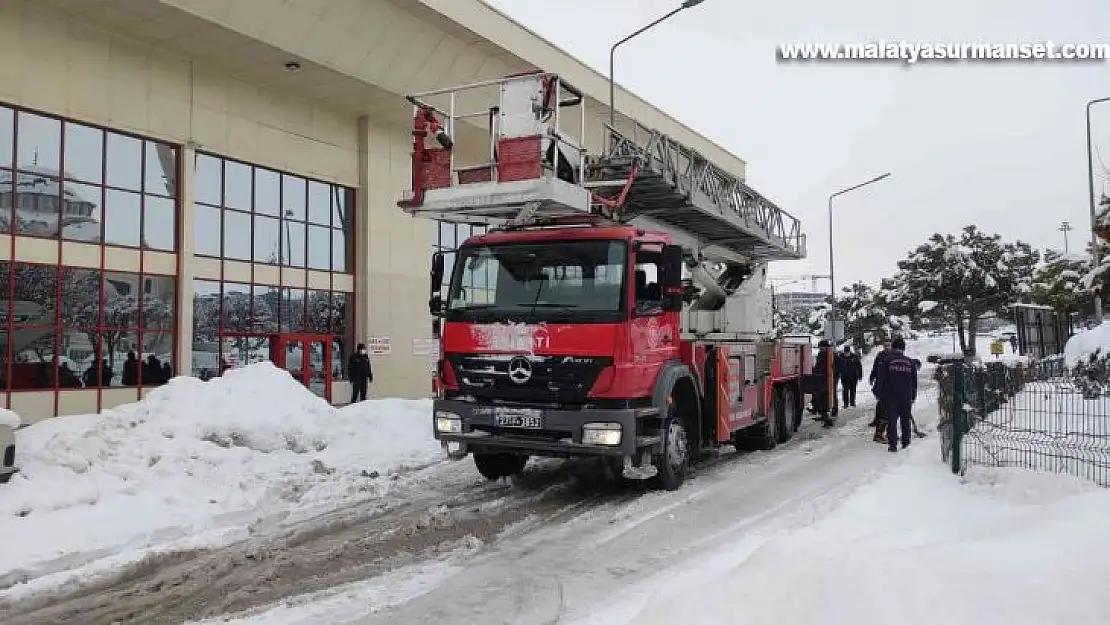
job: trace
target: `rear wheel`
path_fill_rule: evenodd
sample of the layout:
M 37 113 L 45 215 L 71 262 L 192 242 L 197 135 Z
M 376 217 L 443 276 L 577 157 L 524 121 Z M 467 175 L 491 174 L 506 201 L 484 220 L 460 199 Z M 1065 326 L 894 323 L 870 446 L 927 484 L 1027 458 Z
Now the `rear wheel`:
M 5 473 L 0 475 L 0 484 L 5 484 L 9 483 L 12 478 L 13 473 Z
M 775 417 L 777 424 L 777 443 L 787 443 L 793 436 L 795 429 L 793 422 L 795 413 L 796 397 L 792 389 L 786 388 L 780 388 L 777 393 L 779 400 Z
M 482 476 L 491 481 L 517 474 L 524 469 L 529 456 L 505 453 L 474 453 L 474 461 L 477 469 Z
M 767 416 L 764 422 L 756 426 L 757 430 L 757 440 L 758 448 L 764 450 L 770 450 L 775 448 L 780 440 L 781 436 L 779 430 L 784 420 L 779 418 L 782 413 L 782 393 L 776 390 L 772 399 L 771 413 Z

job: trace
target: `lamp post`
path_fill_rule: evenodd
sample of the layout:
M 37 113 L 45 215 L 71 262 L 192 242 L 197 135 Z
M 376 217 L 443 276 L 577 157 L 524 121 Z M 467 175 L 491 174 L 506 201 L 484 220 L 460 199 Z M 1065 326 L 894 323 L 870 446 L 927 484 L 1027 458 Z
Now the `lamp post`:
M 1091 109 L 1094 104 L 1110 101 L 1110 96 L 1089 101 L 1086 105 L 1086 140 L 1088 171 L 1088 180 L 1090 223 L 1092 252 L 1092 268 L 1097 268 L 1101 262 L 1097 235 L 1095 230 L 1096 208 L 1094 195 L 1092 143 L 1091 128 Z M 1094 311 L 1096 324 L 1102 324 L 1103 318 L 1101 299 L 1101 287 L 1094 295 Z
M 1064 252 L 1065 256 L 1069 255 L 1069 240 L 1068 233 L 1073 229 L 1069 221 L 1063 221 L 1058 229 L 1058 230 L 1062 232 L 1064 237 Z
M 831 299 L 830 304 L 830 339 L 835 341 L 837 337 L 835 332 L 836 312 L 835 304 L 836 290 L 834 259 L 833 203 L 833 199 L 838 196 L 860 188 L 880 181 L 890 176 L 890 171 L 874 178 L 836 192 L 830 195 L 828 201 L 829 229 L 829 274 Z
M 647 25 L 639 29 L 613 44 L 610 51 L 609 60 L 609 89 L 610 127 L 615 128 L 615 106 L 614 60 L 615 52 L 617 47 L 664 21 L 685 9 L 693 8 L 705 1 L 703 0 L 684 0 L 678 7 Z

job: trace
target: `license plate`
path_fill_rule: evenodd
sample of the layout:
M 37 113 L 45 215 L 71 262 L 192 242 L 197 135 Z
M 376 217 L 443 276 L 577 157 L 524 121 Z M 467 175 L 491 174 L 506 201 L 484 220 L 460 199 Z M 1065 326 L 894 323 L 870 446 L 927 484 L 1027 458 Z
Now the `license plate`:
M 497 409 L 494 415 L 494 424 L 499 427 L 533 429 L 542 429 L 542 420 L 540 410 L 518 409 Z

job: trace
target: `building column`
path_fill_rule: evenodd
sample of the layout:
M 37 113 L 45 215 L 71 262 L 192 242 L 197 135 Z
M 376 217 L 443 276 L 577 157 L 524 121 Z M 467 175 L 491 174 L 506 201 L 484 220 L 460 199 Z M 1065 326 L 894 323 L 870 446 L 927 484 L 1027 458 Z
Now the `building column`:
M 176 361 L 174 369 L 178 375 L 192 375 L 193 314 L 194 279 L 195 271 L 194 261 L 195 239 L 194 224 L 195 172 L 196 144 L 189 140 L 180 150 L 179 191 L 180 196 L 177 276 L 178 301 L 176 343 Z
M 356 311 L 354 334 L 356 344 L 365 341 L 370 332 L 371 301 L 370 297 L 371 275 L 370 231 L 371 183 L 371 159 L 370 155 L 373 126 L 368 116 L 361 116 L 358 121 L 359 187 L 357 191 L 354 239 L 354 258 L 355 276 L 354 294 Z

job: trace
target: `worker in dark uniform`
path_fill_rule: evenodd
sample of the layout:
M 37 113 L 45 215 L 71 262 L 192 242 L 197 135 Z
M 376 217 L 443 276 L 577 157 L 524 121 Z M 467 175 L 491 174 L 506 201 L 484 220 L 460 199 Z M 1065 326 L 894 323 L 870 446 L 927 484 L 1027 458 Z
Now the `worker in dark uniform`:
M 902 449 L 908 447 L 911 441 L 912 415 L 912 406 L 916 398 L 917 390 L 917 369 L 913 360 L 905 355 L 905 340 L 900 336 L 893 339 L 890 352 L 876 372 L 875 395 L 884 407 L 884 415 L 887 420 L 887 437 L 888 451 L 897 453 L 900 427 Z
M 841 370 L 840 374 L 843 398 L 843 405 L 846 407 L 856 407 L 856 391 L 858 383 L 862 377 L 862 363 L 859 355 L 853 352 L 850 345 L 845 345 L 841 357 Z
M 877 398 L 875 410 L 875 416 L 869 426 L 875 428 L 873 440 L 879 443 L 886 443 L 886 438 L 887 422 L 883 410 L 884 407 L 881 400 L 875 392 L 875 384 L 878 371 L 890 354 L 890 340 L 883 340 L 881 351 L 877 354 L 869 375 L 869 383 Z

